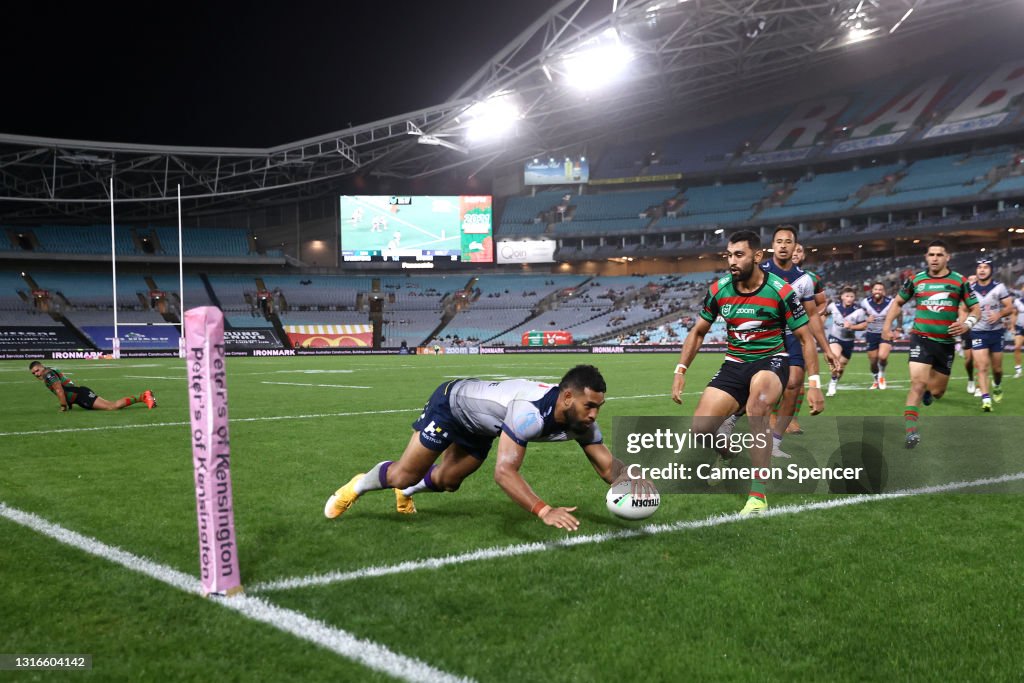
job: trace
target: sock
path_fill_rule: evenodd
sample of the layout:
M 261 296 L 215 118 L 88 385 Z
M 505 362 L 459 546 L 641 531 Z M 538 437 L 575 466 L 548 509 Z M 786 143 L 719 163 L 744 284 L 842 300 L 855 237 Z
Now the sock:
M 131 396 L 127 396 L 122 398 L 125 402 L 125 408 L 133 404 L 134 403 L 138 403 L 142 401 L 141 397 L 137 398 Z
M 369 470 L 363 478 L 356 483 L 355 488 L 356 493 L 361 495 L 369 491 L 387 488 L 386 479 L 387 471 L 393 461 L 382 461 Z
M 906 432 L 909 433 L 916 432 L 919 415 L 917 407 L 909 405 L 905 407 L 904 416 Z
M 983 402 L 984 400 L 988 400 L 991 398 L 990 394 L 986 392 L 987 393 L 983 393 L 982 396 Z
M 799 414 L 804 400 L 804 398 L 806 391 L 806 387 L 802 387 L 798 393 L 793 415 L 794 421 Z
M 784 436 L 780 434 L 773 431 L 772 436 L 776 447 L 780 446 Z
M 839 378 L 836 374 L 832 374 L 831 376 L 831 380 L 833 383 L 837 382 Z
M 880 378 L 884 378 L 887 364 L 887 360 L 886 362 L 880 362 L 879 364 L 879 368 L 878 377 Z
M 749 493 L 749 497 L 754 497 L 764 501 L 766 498 L 766 481 L 757 476 L 752 479 L 751 488 Z
M 426 491 L 435 492 L 442 492 L 433 482 L 431 476 L 437 465 L 431 465 L 423 479 L 419 482 L 402 490 L 403 495 L 410 497 L 418 493 Z

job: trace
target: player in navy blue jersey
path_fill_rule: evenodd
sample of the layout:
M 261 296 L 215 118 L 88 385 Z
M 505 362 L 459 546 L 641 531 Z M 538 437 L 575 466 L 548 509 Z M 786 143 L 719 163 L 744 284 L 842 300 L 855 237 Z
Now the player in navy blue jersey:
M 596 367 L 582 364 L 570 370 L 557 386 L 519 378 L 498 382 L 470 378 L 447 381 L 436 388 L 418 419 L 412 425 L 413 433 L 400 459 L 382 461 L 364 474 L 357 474 L 329 498 L 323 510 L 327 518 L 342 516 L 365 492 L 394 488 L 398 512 L 415 513 L 412 497 L 420 492 L 455 492 L 464 480 L 484 463 L 496 439 L 498 443 L 494 479 L 514 502 L 539 517 L 547 525 L 575 532 L 580 522 L 572 513 L 576 507 L 554 507 L 541 500 L 519 473 L 529 442 L 576 441 L 600 477 L 610 484 L 626 478 L 624 465 L 607 447 L 595 418 L 605 401 L 606 383 Z
M 1014 311 L 1012 315 L 1011 327 L 1013 331 L 1014 345 L 1014 379 L 1022 377 L 1022 355 L 1021 351 L 1024 344 L 1024 301 L 1019 292 L 1014 299 Z
M 840 362 L 839 368 L 833 371 L 826 396 L 836 396 L 838 383 L 844 371 L 846 365 L 852 356 L 856 331 L 865 330 L 868 324 L 866 312 L 856 303 L 856 291 L 851 287 L 844 287 L 841 293 L 839 302 L 830 303 L 827 310 L 831 318 L 831 324 L 829 328 L 828 339 L 833 354 L 839 356 Z
M 839 360 L 831 350 L 824 332 L 824 325 L 816 303 L 814 280 L 792 261 L 797 244 L 796 228 L 791 225 L 780 225 L 774 231 L 772 243 L 772 257 L 761 264 L 761 269 L 778 276 L 790 285 L 807 312 L 810 331 L 814 339 L 825 355 L 832 373 L 839 369 Z M 799 343 L 790 331 L 784 337 L 789 360 L 789 379 L 778 408 L 777 418 L 773 431 L 774 444 L 773 455 L 777 457 L 788 457 L 780 448 L 781 441 L 794 414 L 798 396 L 803 387 L 805 373 L 803 353 Z M 817 385 L 820 389 L 820 379 Z
M 980 315 L 977 323 L 971 330 L 972 353 L 978 387 L 981 392 L 982 408 L 985 412 L 991 412 L 994 404 L 1002 401 L 1002 361 L 1005 331 L 1004 319 L 1011 318 L 1014 310 L 1012 297 L 1004 284 L 993 279 L 992 259 L 987 256 L 982 256 L 977 259 L 976 268 L 976 281 L 972 288 L 980 306 Z M 990 388 L 988 372 L 991 367 L 993 383 Z
M 873 379 L 870 389 L 886 390 L 887 386 L 885 373 L 892 344 L 889 340 L 884 339 L 882 333 L 884 321 L 893 301 L 892 297 L 887 296 L 884 284 L 879 281 L 872 284 L 871 294 L 863 299 L 860 305 L 867 315 L 867 326 L 865 332 L 865 339 L 867 343 L 867 352 Z M 902 315 L 898 313 L 893 329 L 894 337 L 902 328 Z

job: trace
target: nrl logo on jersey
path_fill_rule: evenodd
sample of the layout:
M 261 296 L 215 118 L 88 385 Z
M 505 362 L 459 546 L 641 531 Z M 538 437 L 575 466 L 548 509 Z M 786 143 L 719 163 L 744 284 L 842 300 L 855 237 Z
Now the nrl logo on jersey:
M 750 316 L 757 315 L 758 310 L 754 307 L 746 306 L 740 306 L 736 307 L 732 304 L 724 304 L 721 309 L 721 315 L 724 317 L 729 317 L 733 315 L 738 316 Z
M 754 320 L 743 323 L 735 328 L 733 331 L 733 335 L 737 340 L 745 342 L 752 340 L 756 334 L 756 330 L 762 325 L 762 321 L 758 320 Z

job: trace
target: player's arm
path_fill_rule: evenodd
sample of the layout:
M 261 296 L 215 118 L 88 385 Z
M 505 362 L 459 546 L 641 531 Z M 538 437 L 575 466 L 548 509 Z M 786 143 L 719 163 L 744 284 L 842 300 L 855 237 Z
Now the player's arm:
M 60 403 L 60 409 L 62 413 L 70 409 L 70 405 L 67 399 L 67 396 L 61 384 L 58 382 L 53 385 L 54 392 Z
M 949 333 L 955 336 L 963 335 L 971 330 L 977 322 L 979 318 L 980 305 L 975 298 L 974 303 L 969 305 L 965 304 L 963 308 L 966 308 L 967 314 L 966 318 L 953 322 L 949 327 Z
M 821 390 L 821 382 L 819 372 L 819 362 L 814 339 L 808 325 L 802 325 L 793 331 L 801 344 L 809 387 L 807 393 L 808 402 L 811 408 L 811 415 L 820 414 L 824 409 L 824 396 Z
M 710 331 L 711 323 L 699 315 L 694 325 L 685 338 L 673 379 L 672 394 L 672 400 L 678 404 L 682 404 L 681 397 L 685 384 L 685 372 L 694 359 L 701 346 L 706 335 Z
M 893 338 L 892 327 L 893 323 L 899 314 L 902 324 L 902 306 L 906 303 L 907 299 L 902 296 L 902 293 L 897 293 L 887 311 L 881 333 L 884 340 L 891 342 Z
M 865 315 L 865 319 L 859 323 L 846 323 L 845 326 L 849 329 L 855 331 L 861 331 L 866 329 L 868 325 L 868 322 Z
M 604 443 L 595 443 L 582 446 L 584 452 L 599 476 L 610 485 L 620 479 L 628 478 L 626 465 L 620 460 L 614 456 Z
M 825 355 L 830 367 L 837 371 L 841 363 L 833 353 L 825 335 L 824 322 L 824 316 L 819 313 L 815 296 L 803 302 L 808 318 L 808 332 L 812 339 L 812 353 L 815 357 L 815 367 L 817 367 L 817 348 L 813 348 L 813 342 L 817 343 Z M 808 350 L 802 347 L 808 374 L 817 374 L 810 372 L 810 365 L 807 361 Z
M 1016 312 L 1012 297 L 1008 296 L 1001 299 L 1001 302 L 1003 306 L 1001 310 L 997 312 L 993 311 L 990 315 L 990 322 L 994 324 L 1005 318 L 1010 318 L 1012 321 Z
M 517 443 L 503 431 L 499 437 L 494 477 L 495 481 L 509 497 L 521 507 L 538 516 L 547 525 L 572 531 L 578 530 L 579 520 L 571 514 L 577 507 L 553 507 L 544 502 L 532 489 L 519 472 L 526 452 L 526 447 Z
M 598 475 L 607 483 L 614 484 L 620 481 L 633 481 L 633 495 L 654 495 L 657 491 L 652 482 L 642 479 L 632 479 L 628 472 L 628 467 L 620 460 L 614 456 L 604 443 L 594 443 L 581 446 Z

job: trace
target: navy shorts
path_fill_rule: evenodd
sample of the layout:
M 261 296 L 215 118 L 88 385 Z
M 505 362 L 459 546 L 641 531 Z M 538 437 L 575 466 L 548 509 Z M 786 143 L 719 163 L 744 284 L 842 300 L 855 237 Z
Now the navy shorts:
M 1024 326 L 1020 325 L 1016 325 L 1014 331 L 1014 335 L 1017 336 L 1024 336 Z
M 928 364 L 935 370 L 941 374 L 950 375 L 955 355 L 954 343 L 944 344 L 912 333 L 910 342 L 909 361 Z
M 1003 342 L 1004 330 L 986 331 L 971 330 L 971 346 L 972 350 L 988 350 L 993 353 L 1002 352 L 1004 346 Z
M 804 367 L 804 358 L 802 352 L 802 346 L 797 335 L 787 332 L 784 336 L 785 347 L 789 357 L 789 366 Z
M 419 432 L 419 439 L 421 444 L 432 451 L 443 452 L 453 443 L 458 444 L 474 457 L 482 460 L 486 459 L 496 436 L 478 435 L 470 433 L 459 424 L 449 408 L 449 391 L 459 380 L 453 380 L 439 385 L 425 405 L 423 411 L 417 420 L 412 423 L 412 428 Z
M 840 346 L 842 355 L 848 360 L 851 358 L 854 346 L 854 340 L 843 340 L 830 336 L 828 339 L 829 344 L 836 344 Z
M 78 386 L 71 389 L 65 387 L 65 394 L 74 392 L 74 399 L 68 402 L 91 410 L 98 395 L 87 387 L 82 386 Z
M 725 361 L 719 370 L 711 379 L 708 386 L 714 387 L 727 393 L 734 398 L 741 407 L 745 406 L 749 398 L 750 383 L 754 375 L 758 372 L 766 370 L 772 372 L 778 376 L 784 389 L 788 382 L 789 366 L 789 360 L 783 356 L 772 356 L 751 362 Z
M 881 333 L 874 333 L 868 332 L 864 334 L 867 342 L 867 351 L 873 351 L 878 349 L 881 344 L 888 344 L 891 348 L 891 342 L 883 339 Z
M 972 331 L 968 331 L 961 335 L 961 342 L 962 348 L 969 350 L 973 349 L 972 335 Z

